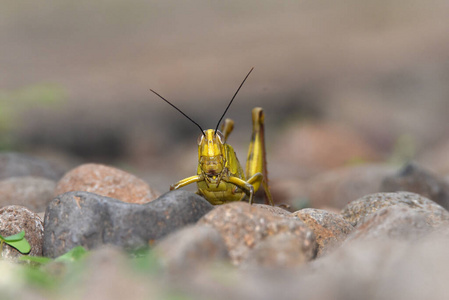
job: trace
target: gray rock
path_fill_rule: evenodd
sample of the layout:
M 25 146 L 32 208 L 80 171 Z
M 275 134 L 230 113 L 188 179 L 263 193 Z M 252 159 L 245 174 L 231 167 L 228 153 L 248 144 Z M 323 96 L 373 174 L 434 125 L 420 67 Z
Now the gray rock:
M 229 261 L 229 254 L 224 240 L 218 230 L 212 227 L 204 225 L 193 225 L 181 229 L 167 236 L 158 242 L 154 249 L 158 256 L 162 266 L 170 272 L 175 274 L 190 273 L 193 269 L 209 265 L 213 263 Z
M 114 199 L 87 192 L 69 192 L 58 196 L 47 207 L 44 224 L 45 228 L 43 250 L 44 256 L 55 257 L 60 255 L 79 245 L 92 249 L 105 244 L 111 244 L 131 249 L 146 247 L 155 240 L 159 239 L 171 232 L 189 224 L 194 223 L 214 207 L 204 199 L 193 193 L 186 191 L 174 191 L 164 194 L 154 201 L 144 204 L 127 203 Z
M 412 208 L 404 205 L 396 205 L 383 208 L 370 215 L 365 219 L 363 223 L 359 224 L 351 234 L 347 237 L 347 242 L 359 239 L 377 239 L 388 238 L 398 240 L 409 240 L 414 241 L 426 236 L 430 233 L 439 228 L 444 228 L 449 225 L 449 220 L 436 220 L 433 215 L 433 212 L 423 209 Z
M 19 205 L 24 206 L 36 212 L 44 212 L 49 202 L 53 199 L 53 195 L 56 184 L 54 181 L 41 177 L 12 177 L 0 181 L 0 207 L 10 205 Z
M 398 173 L 387 177 L 383 181 L 380 190 L 382 192 L 388 192 L 407 191 L 419 194 L 434 201 L 447 209 L 449 208 L 449 184 L 435 175 L 414 163 L 409 163 L 402 168 Z
M 31 247 L 31 252 L 27 255 L 38 256 L 42 256 L 42 246 L 44 230 L 42 219 L 37 214 L 22 206 L 10 205 L 11 206 L 6 206 L 0 209 L 0 234 L 3 236 L 10 236 L 18 233 L 24 230 L 25 232 L 25 236 Z M 8 245 L 4 244 L 3 246 L 2 257 L 14 259 L 23 255 L 18 250 Z
M 305 235 L 300 236 L 285 232 L 274 235 L 267 236 L 267 237 L 255 245 L 248 255 L 246 260 L 241 264 L 245 267 L 253 267 L 286 268 L 294 268 L 304 264 L 316 257 L 316 245 L 315 241 L 309 241 L 313 235 L 310 231 L 305 233 Z
M 30 176 L 42 177 L 57 181 L 64 175 L 64 171 L 56 166 L 45 160 L 35 157 L 23 154 L 17 153 L 0 153 L 0 180 L 11 177 Z
M 407 206 L 413 209 L 425 210 L 429 212 L 433 222 L 438 222 L 442 220 L 449 220 L 449 212 L 438 204 L 431 200 L 414 193 L 406 192 L 398 192 L 396 193 L 378 193 L 365 196 L 348 204 L 342 211 L 343 218 L 354 226 L 363 223 L 368 216 L 382 208 L 395 205 L 400 205 Z

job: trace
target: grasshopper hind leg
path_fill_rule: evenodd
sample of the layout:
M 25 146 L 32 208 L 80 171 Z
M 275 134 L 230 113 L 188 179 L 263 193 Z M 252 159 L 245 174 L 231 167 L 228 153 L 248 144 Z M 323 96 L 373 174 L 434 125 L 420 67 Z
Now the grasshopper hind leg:
M 259 107 L 255 107 L 252 111 L 252 123 L 253 127 L 251 140 L 248 152 L 246 167 L 246 177 L 248 178 L 248 182 L 254 186 L 255 191 L 258 191 L 261 183 L 265 191 L 265 199 L 269 204 L 273 205 L 273 201 L 269 187 L 265 145 L 264 128 L 264 114 L 263 109 Z

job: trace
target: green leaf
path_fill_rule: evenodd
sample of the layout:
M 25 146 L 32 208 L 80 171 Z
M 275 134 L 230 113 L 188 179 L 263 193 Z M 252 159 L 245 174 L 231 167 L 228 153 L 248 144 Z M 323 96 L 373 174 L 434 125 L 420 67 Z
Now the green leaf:
M 52 261 L 52 259 L 47 257 L 37 256 L 33 256 L 25 255 L 20 257 L 19 260 L 32 262 L 40 264 L 46 264 Z
M 75 261 L 79 260 L 86 255 L 87 251 L 84 247 L 80 246 L 78 246 L 72 249 L 68 252 L 56 258 L 55 261 L 63 261 L 61 262 L 68 261 Z
M 0 235 L 0 238 L 4 240 L 6 243 L 11 242 L 18 241 L 23 239 L 25 235 L 25 231 L 23 229 L 22 231 L 16 234 L 6 237 L 4 237 Z
M 28 241 L 24 238 L 20 240 L 10 241 L 5 241 L 5 243 L 15 248 L 20 252 L 23 254 L 28 253 L 30 252 L 31 248 L 30 243 L 29 245 Z

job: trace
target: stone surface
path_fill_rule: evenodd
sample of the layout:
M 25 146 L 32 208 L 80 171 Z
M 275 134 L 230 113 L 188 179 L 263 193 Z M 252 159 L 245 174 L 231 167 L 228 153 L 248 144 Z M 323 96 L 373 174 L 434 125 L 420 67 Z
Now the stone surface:
M 132 268 L 133 262 L 121 251 L 115 247 L 108 246 L 96 249 L 90 253 L 82 263 L 84 267 L 84 276 L 76 279 L 76 284 L 73 288 L 71 295 L 75 295 L 72 299 L 96 299 L 100 300 L 115 299 L 131 299 L 135 300 L 142 299 L 164 299 L 163 295 L 154 280 L 140 276 L 139 272 Z M 62 298 L 68 298 L 66 294 L 62 293 Z M 69 277 L 73 280 L 73 274 Z
M 196 268 L 218 262 L 224 262 L 229 261 L 229 254 L 224 240 L 218 230 L 210 226 L 204 225 L 192 225 L 181 229 L 167 236 L 158 242 L 154 249 L 158 256 L 162 266 L 172 273 L 187 273 Z
M 344 219 L 354 226 L 363 223 L 366 218 L 371 214 L 382 208 L 395 205 L 404 205 L 413 209 L 424 210 L 430 213 L 429 217 L 432 217 L 427 221 L 432 222 L 437 222 L 449 220 L 449 212 L 439 205 L 431 200 L 414 193 L 406 192 L 399 192 L 395 193 L 379 193 L 368 195 L 350 203 L 342 210 L 342 215 Z
M 267 211 L 275 215 L 287 217 L 289 217 L 291 216 L 291 212 L 283 208 L 276 206 L 267 205 L 263 204 L 253 204 L 254 207 L 257 207 Z
M 268 236 L 255 245 L 253 249 L 249 253 L 247 258 L 243 263 L 243 267 L 256 267 L 285 268 L 294 268 L 304 264 L 314 258 L 316 254 L 316 242 L 309 238 L 300 238 L 296 235 L 288 232 L 283 232 L 278 234 Z M 312 234 L 309 231 L 309 236 Z
M 350 202 L 366 195 L 379 192 L 380 186 L 382 181 L 385 177 L 394 173 L 395 169 L 390 166 L 379 164 L 366 164 L 357 166 L 341 168 L 323 173 L 312 178 L 307 185 L 307 192 L 310 203 L 310 207 L 321 208 L 334 208 L 341 209 Z
M 447 209 L 449 208 L 449 184 L 442 179 L 421 167 L 415 163 L 409 163 L 402 168 L 399 172 L 391 176 L 387 176 L 383 181 L 380 190 L 382 192 L 389 192 L 406 191 L 416 193 L 421 195 L 434 201 Z
M 127 203 L 111 198 L 87 192 L 69 192 L 58 196 L 51 202 L 47 208 L 44 221 L 45 227 L 43 251 L 45 256 L 56 257 L 79 245 L 92 249 L 105 244 L 111 244 L 130 249 L 146 247 L 155 240 L 159 239 L 171 232 L 190 224 L 194 223 L 214 207 L 204 199 L 193 193 L 179 190 L 164 194 L 154 201 L 144 204 Z
M 11 206 L 6 206 L 0 209 L 0 234 L 3 236 L 10 236 L 18 233 L 23 230 L 25 231 L 25 236 L 31 247 L 31 252 L 27 255 L 38 256 L 42 256 L 42 248 L 44 229 L 42 219 L 37 214 L 22 206 L 10 205 Z M 11 258 L 13 259 L 22 256 L 20 252 L 11 246 L 4 244 L 3 246 L 2 257 L 7 258 Z
M 298 251 L 312 252 L 314 257 L 316 251 L 316 245 L 315 238 L 312 231 L 300 220 L 296 218 L 280 216 L 272 213 L 268 210 L 242 202 L 234 202 L 217 207 L 199 220 L 198 224 L 206 224 L 214 227 L 221 233 L 229 250 L 229 253 L 233 263 L 238 264 L 247 259 L 251 251 L 255 246 L 268 237 L 282 233 L 288 233 L 296 237 L 300 242 L 301 246 Z
M 433 215 L 433 212 L 422 209 L 412 208 L 405 205 L 391 205 L 378 210 L 365 219 L 363 223 L 359 224 L 352 233 L 348 237 L 348 242 L 357 239 L 376 239 L 385 238 L 411 240 L 416 240 L 425 236 L 440 227 L 444 227 L 449 225 L 449 218 L 442 220 L 436 220 Z
M 111 167 L 99 164 L 84 164 L 65 174 L 57 184 L 54 194 L 54 197 L 70 191 L 85 191 L 112 198 L 118 199 L 125 202 L 142 204 L 153 200 L 160 196 L 158 192 L 154 191 L 143 181 L 135 176 L 121 170 Z
M 332 250 L 341 245 L 342 243 L 354 228 L 351 224 L 344 220 L 340 214 L 319 209 L 307 208 L 292 213 L 292 215 L 297 217 L 303 221 L 314 232 L 318 246 L 317 256 L 319 257 L 330 252 Z
M 53 199 L 53 195 L 56 184 L 54 181 L 41 177 L 12 177 L 0 181 L 0 207 L 11 205 L 19 205 L 24 206 L 35 212 L 43 212 L 49 202 Z
M 6 153 L 0 153 L 0 180 L 11 177 L 32 176 L 38 177 L 42 177 L 57 181 L 63 176 L 64 172 L 65 171 L 45 160 L 35 157 L 24 154 L 9 152 Z

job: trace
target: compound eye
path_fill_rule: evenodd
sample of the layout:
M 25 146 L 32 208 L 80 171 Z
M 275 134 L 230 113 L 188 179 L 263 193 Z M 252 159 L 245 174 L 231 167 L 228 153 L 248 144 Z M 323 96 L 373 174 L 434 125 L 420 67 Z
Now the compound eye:
M 204 136 L 204 134 L 203 134 L 199 136 L 197 140 L 197 144 L 200 145 L 202 143 Z
M 222 144 L 224 144 L 224 138 L 223 134 L 219 131 L 217 129 L 216 134 L 216 135 L 219 139 Z

